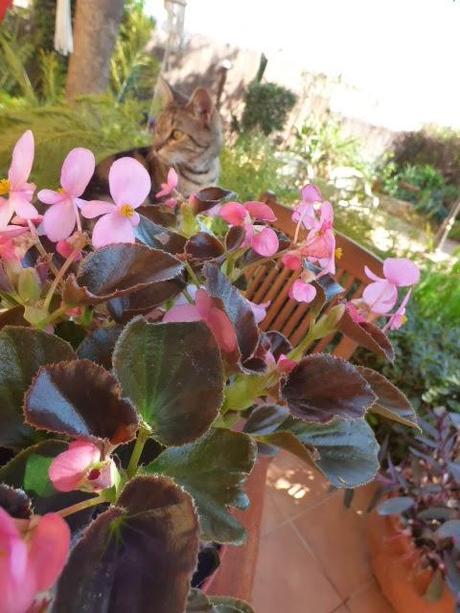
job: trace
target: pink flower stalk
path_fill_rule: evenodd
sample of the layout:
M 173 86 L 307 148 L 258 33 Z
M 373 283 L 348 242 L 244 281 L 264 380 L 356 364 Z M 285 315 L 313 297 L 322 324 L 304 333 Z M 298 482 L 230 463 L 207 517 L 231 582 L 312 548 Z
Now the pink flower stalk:
M 279 241 L 276 233 L 273 229 L 259 225 L 253 225 L 253 221 L 260 221 L 273 222 L 277 219 L 272 210 L 267 204 L 255 201 L 250 201 L 243 204 L 232 202 L 226 204 L 221 207 L 219 214 L 225 221 L 231 225 L 244 227 L 246 232 L 245 240 L 243 244 L 244 247 L 251 247 L 255 252 L 264 257 L 270 257 L 278 251 L 279 247 Z
M 302 302 L 309 303 L 313 301 L 316 295 L 317 291 L 314 285 L 310 283 L 306 282 L 301 279 L 297 279 L 289 289 L 289 297 L 294 300 L 298 302 Z
M 112 165 L 109 172 L 109 184 L 111 196 L 115 204 L 102 201 L 91 201 L 82 207 L 82 215 L 90 219 L 103 215 L 96 223 L 93 231 L 92 242 L 96 249 L 112 243 L 135 243 L 135 237 L 133 228 L 139 224 L 140 216 L 135 210 L 146 200 L 151 188 L 151 180 L 148 172 L 136 159 L 124 157 L 115 161 Z
M 178 322 L 201 321 L 205 322 L 213 334 L 218 345 L 224 353 L 231 353 L 237 349 L 237 339 L 234 327 L 227 315 L 222 309 L 216 307 L 212 298 L 205 289 L 198 289 L 195 298 L 195 304 L 179 304 L 174 306 L 167 312 L 163 318 L 163 322 Z
M 267 309 L 270 305 L 272 301 L 266 301 L 268 302 L 258 304 L 250 301 L 249 302 L 257 324 L 261 323 L 265 318 L 267 314 Z
M 81 235 L 75 234 L 65 239 L 57 242 L 56 246 L 56 250 L 62 257 L 66 259 L 69 257 L 77 250 L 79 251 L 78 255 L 74 256 L 74 261 L 78 261 L 82 259 L 82 254 L 80 249 L 81 245 Z
M 178 176 L 174 168 L 170 168 L 167 177 L 167 182 L 161 184 L 161 190 L 156 194 L 156 198 L 160 198 L 171 195 L 176 189 L 178 185 Z M 171 206 L 169 203 L 168 205 L 169 199 L 166 204 L 169 206 Z M 176 201 L 174 199 L 174 206 Z
M 380 315 L 388 314 L 395 305 L 397 301 L 399 287 L 409 287 L 415 285 L 420 280 L 420 272 L 418 266 L 410 260 L 405 258 L 389 258 L 384 261 L 383 268 L 384 278 L 379 277 L 366 266 L 365 273 L 373 282 L 366 287 L 363 293 L 363 299 L 373 313 Z
M 65 520 L 55 513 L 50 513 L 41 517 L 35 516 L 28 522 L 25 529 L 21 529 L 24 525 L 24 520 L 16 520 L 0 507 L 0 613 L 25 613 L 31 608 L 38 593 L 48 590 L 53 586 L 63 569 L 67 559 L 70 545 L 70 530 Z
M 334 214 L 332 205 L 328 202 L 324 202 L 321 207 L 319 220 L 315 221 L 314 225 L 310 231 L 304 244 L 301 248 L 302 255 L 309 258 L 312 262 L 317 262 L 322 269 L 322 274 L 326 273 L 335 274 L 335 249 L 336 243 L 333 228 L 333 224 Z
M 0 180 L 0 228 L 5 228 L 13 215 L 14 211 L 20 218 L 31 219 L 38 216 L 38 211 L 31 203 L 36 186 L 32 183 L 27 182 L 31 171 L 34 157 L 34 140 L 33 133 L 28 129 L 20 138 L 17 142 L 14 148 L 11 163 L 8 174 L 8 179 L 4 179 Z M 8 194 L 8 198 L 1 197 Z
M 79 224 L 79 217 L 78 208 L 86 204 L 80 197 L 84 192 L 94 172 L 95 166 L 95 157 L 89 149 L 79 147 L 71 150 L 65 159 L 62 166 L 60 180 L 62 187 L 57 191 L 46 189 L 41 190 L 38 194 L 38 198 L 45 204 L 51 205 L 44 214 L 43 225 L 45 233 L 51 241 L 55 242 L 64 240 L 70 236 L 74 230 L 76 224 Z
M 384 326 L 383 331 L 390 330 L 396 330 L 403 326 L 407 320 L 406 313 L 406 307 L 413 289 L 409 289 L 409 290 L 398 308 L 390 317 L 388 323 Z
M 101 450 L 93 443 L 81 440 L 77 440 L 70 443 L 68 449 L 54 458 L 49 469 L 49 477 L 55 489 L 62 492 L 77 490 L 93 492 L 99 492 L 114 485 L 117 477 L 117 471 L 113 458 L 101 459 Z

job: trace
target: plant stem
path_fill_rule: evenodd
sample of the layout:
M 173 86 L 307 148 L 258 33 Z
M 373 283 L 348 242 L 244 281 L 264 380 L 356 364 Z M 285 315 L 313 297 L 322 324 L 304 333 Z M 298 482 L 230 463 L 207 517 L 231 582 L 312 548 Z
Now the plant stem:
M 198 287 L 202 286 L 191 266 L 188 261 L 185 261 L 185 266 L 190 277 L 193 282 L 197 287 Z
M 132 478 L 136 474 L 138 465 L 140 459 L 145 445 L 151 433 L 150 427 L 146 423 L 141 423 L 139 430 L 138 436 L 136 440 L 134 448 L 131 455 L 127 469 L 127 474 L 128 478 Z
M 50 269 L 55 276 L 59 273 L 52 261 L 52 257 L 47 252 L 43 246 L 38 235 L 35 227 L 31 220 L 28 220 L 28 224 L 30 232 L 34 236 L 35 240 L 35 244 L 40 254 L 49 264 Z
M 47 310 L 48 309 L 55 292 L 60 282 L 71 265 L 76 257 L 78 256 L 79 252 L 78 250 L 74 250 L 70 255 L 63 264 L 56 276 L 46 295 L 43 307 Z
M 103 492 L 97 496 L 80 502 L 60 510 L 58 513 L 61 517 L 65 517 L 69 515 L 73 514 L 90 507 L 95 506 L 101 503 L 108 502 Z
M 70 308 L 66 305 L 60 307 L 54 311 L 44 320 L 40 322 L 41 326 L 45 327 L 49 324 L 52 323 L 61 316 L 65 314 L 67 309 Z

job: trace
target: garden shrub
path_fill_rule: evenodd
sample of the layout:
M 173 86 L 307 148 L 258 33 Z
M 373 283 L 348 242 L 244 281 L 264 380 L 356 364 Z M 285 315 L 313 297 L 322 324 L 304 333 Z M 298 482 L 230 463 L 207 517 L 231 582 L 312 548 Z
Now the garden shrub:
M 246 97 L 246 104 L 242 119 L 242 126 L 244 131 L 249 131 L 258 128 L 266 135 L 268 135 L 275 131 L 282 130 L 286 122 L 289 112 L 293 107 L 297 98 L 293 92 L 282 86 L 272 82 L 262 83 L 254 82 L 249 85 Z

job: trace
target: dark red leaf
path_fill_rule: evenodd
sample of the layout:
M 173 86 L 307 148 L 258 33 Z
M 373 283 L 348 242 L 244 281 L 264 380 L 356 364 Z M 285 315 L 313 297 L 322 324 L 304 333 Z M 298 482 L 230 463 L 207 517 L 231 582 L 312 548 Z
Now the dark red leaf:
M 218 239 L 206 232 L 199 232 L 188 240 L 185 246 L 185 252 L 189 258 L 200 261 L 216 259 L 223 255 L 225 251 L 224 247 Z
M 17 519 L 29 519 L 32 513 L 31 501 L 22 489 L 16 489 L 1 482 L 0 487 L 0 508 L 3 508 L 8 514 Z
M 339 330 L 346 336 L 361 346 L 391 361 L 394 361 L 394 351 L 391 343 L 387 336 L 375 325 L 369 322 L 357 323 L 354 321 L 346 309 L 339 325 Z
M 196 214 L 204 212 L 218 204 L 226 201 L 235 196 L 234 193 L 228 190 L 215 186 L 205 188 L 195 193 L 190 197 L 190 201 L 194 208 Z
M 306 421 L 323 423 L 331 421 L 335 416 L 343 418 L 361 418 L 375 401 L 376 397 L 369 385 L 354 366 L 342 359 L 327 354 L 314 354 L 306 357 L 296 366 L 282 386 L 282 395 L 287 401 L 292 414 Z
M 26 395 L 24 411 L 27 423 L 37 428 L 67 435 L 74 438 L 90 439 L 107 439 L 113 445 L 125 443 L 133 439 L 138 427 L 138 415 L 128 400 L 121 398 L 121 390 L 114 377 L 102 367 L 88 360 L 74 360 L 44 367 L 40 369 Z

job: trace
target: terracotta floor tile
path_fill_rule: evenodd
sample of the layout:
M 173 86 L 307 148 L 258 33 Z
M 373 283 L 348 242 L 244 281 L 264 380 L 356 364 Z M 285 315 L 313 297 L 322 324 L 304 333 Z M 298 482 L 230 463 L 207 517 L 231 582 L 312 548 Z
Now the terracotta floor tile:
M 272 491 L 267 486 L 265 493 L 264 506 L 263 511 L 261 531 L 261 536 L 266 535 L 285 521 L 284 516 L 278 507 L 274 498 Z
M 273 495 L 273 499 L 286 520 L 291 519 L 311 507 L 318 504 L 330 495 L 328 482 L 319 472 L 313 469 L 290 454 L 283 452 L 270 464 L 267 475 L 267 487 Z
M 372 482 L 366 485 L 355 489 L 354 494 L 351 505 L 359 514 L 366 514 L 368 506 L 378 485 Z
M 336 609 L 335 609 L 330 613 L 350 613 L 350 609 L 345 605 L 341 605 Z M 374 613 L 372 612 L 367 612 L 370 613 Z
M 337 492 L 318 506 L 307 511 L 293 521 L 294 525 L 310 547 L 313 553 L 321 563 L 324 571 L 342 597 L 347 598 L 362 588 L 373 579 L 369 564 L 365 531 L 365 517 L 358 515 L 354 509 L 346 509 L 343 505 L 343 496 L 341 492 Z
M 395 613 L 394 609 L 382 594 L 378 585 L 374 582 L 370 587 L 354 595 L 347 601 L 347 605 L 351 613 Z
M 253 605 L 257 613 L 330 613 L 340 606 L 342 600 L 336 591 L 320 569 L 317 562 L 302 544 L 290 523 L 287 523 L 277 528 L 261 539 L 258 562 L 253 591 Z

